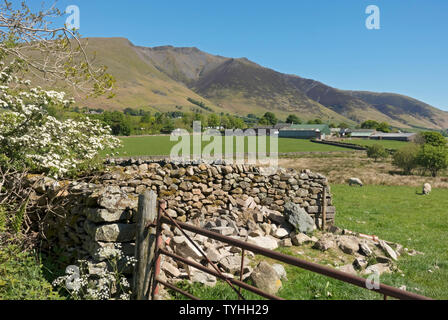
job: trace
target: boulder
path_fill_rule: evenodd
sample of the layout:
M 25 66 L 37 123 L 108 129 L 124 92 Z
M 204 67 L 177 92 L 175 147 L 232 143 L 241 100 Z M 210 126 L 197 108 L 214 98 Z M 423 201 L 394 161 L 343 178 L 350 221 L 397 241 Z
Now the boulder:
M 214 276 L 197 269 L 191 268 L 190 275 L 190 280 L 193 282 L 201 283 L 202 284 L 210 287 L 214 287 L 216 285 L 217 281 L 216 277 Z
M 210 229 L 212 231 L 220 234 L 224 236 L 229 236 L 235 233 L 235 229 L 231 227 L 215 227 Z
M 180 276 L 181 273 L 178 268 L 171 264 L 172 263 L 165 262 L 161 264 L 161 268 L 166 274 L 176 278 Z
M 218 262 L 222 257 L 222 256 L 219 252 L 219 251 L 212 247 L 211 247 L 207 249 L 205 253 L 206 253 L 207 257 L 213 262 Z
M 136 208 L 138 203 L 138 198 L 132 199 L 122 192 L 118 193 L 108 192 L 110 190 L 116 190 L 109 187 L 105 187 L 99 195 L 97 200 L 98 206 L 104 208 L 108 209 L 112 211 L 122 210 L 130 208 Z
M 288 280 L 287 278 L 287 274 L 285 268 L 280 264 L 273 264 L 272 267 L 274 269 L 281 280 Z
M 291 202 L 287 202 L 284 207 L 284 214 L 288 222 L 297 230 L 302 233 L 310 233 L 314 230 L 315 224 L 314 220 L 311 217 L 305 210 L 298 205 Z
M 274 250 L 278 248 L 278 241 L 274 238 L 269 236 L 259 237 L 250 237 L 249 235 L 247 242 L 258 246 L 267 249 Z
M 290 238 L 284 238 L 286 239 L 282 239 L 280 242 L 280 246 L 283 247 L 292 247 L 292 242 Z
M 292 244 L 296 246 L 300 246 L 306 243 L 308 243 L 313 242 L 311 238 L 305 234 L 301 233 L 295 235 L 290 239 L 292 240 Z
M 181 256 L 186 257 L 190 257 L 194 259 L 195 260 L 202 260 L 203 257 L 199 250 L 197 250 L 193 244 L 187 239 L 183 237 L 174 237 L 173 240 L 177 239 L 178 240 L 176 244 L 175 245 L 175 253 Z
M 242 262 L 241 256 L 233 255 L 224 258 L 219 261 L 220 266 L 224 269 L 225 272 L 229 273 L 234 274 L 240 271 L 241 267 L 241 260 Z M 244 267 L 248 267 L 248 259 L 244 259 Z
M 363 253 L 363 255 L 368 257 L 372 255 L 373 253 L 371 249 L 370 248 L 367 243 L 362 243 L 362 241 L 359 245 L 360 249 L 361 250 L 359 250 L 362 255 Z
M 119 223 L 111 224 L 99 225 L 95 225 L 92 223 L 88 223 L 85 228 L 87 232 L 95 241 L 112 242 L 129 242 L 135 240 L 136 230 L 136 224 L 123 224 Z
M 284 238 L 289 235 L 288 229 L 287 231 L 285 228 L 279 227 L 274 233 L 274 235 L 275 237 L 280 239 Z
M 129 210 L 115 210 L 111 211 L 107 209 L 90 208 L 86 208 L 84 212 L 89 220 L 96 223 L 109 222 L 116 222 L 121 221 L 130 220 L 132 216 L 132 212 Z
M 252 273 L 250 277 L 256 287 L 268 293 L 273 295 L 277 293 L 282 286 L 282 283 L 279 276 L 274 268 L 266 262 L 262 261 L 257 266 Z
M 365 258 L 359 257 L 354 260 L 353 265 L 356 269 L 361 270 L 362 270 L 368 266 L 368 262 Z
M 335 242 L 331 239 L 325 238 L 321 238 L 323 239 L 318 240 L 313 247 L 314 248 L 322 251 L 326 251 L 330 249 L 335 247 Z
M 341 236 L 338 240 L 337 242 L 338 246 L 344 253 L 353 255 L 354 254 L 359 251 L 359 244 L 358 240 L 354 237 L 346 236 Z
M 379 245 L 389 257 L 396 261 L 398 260 L 398 258 L 397 254 L 384 240 L 380 240 L 379 243 Z

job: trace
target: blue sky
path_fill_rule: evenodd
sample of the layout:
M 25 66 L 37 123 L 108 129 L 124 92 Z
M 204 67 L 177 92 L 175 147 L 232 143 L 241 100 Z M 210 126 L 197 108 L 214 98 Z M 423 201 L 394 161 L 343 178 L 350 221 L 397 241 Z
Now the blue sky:
M 136 0 L 129 1 L 117 0 L 64 0 L 57 3 L 61 9 L 69 5 L 79 5 L 81 17 L 81 35 L 91 37 L 126 37 L 136 45 L 147 46 L 171 45 L 176 46 L 193 46 L 210 53 L 230 57 L 245 57 L 261 65 L 283 72 L 317 80 L 340 89 L 363 90 L 400 93 L 419 99 L 441 109 L 448 110 L 448 0 L 283 0 L 270 1 L 254 0 L 187 0 L 172 1 Z M 376 5 L 380 8 L 381 30 L 368 30 L 364 24 L 368 16 L 365 12 L 367 5 Z

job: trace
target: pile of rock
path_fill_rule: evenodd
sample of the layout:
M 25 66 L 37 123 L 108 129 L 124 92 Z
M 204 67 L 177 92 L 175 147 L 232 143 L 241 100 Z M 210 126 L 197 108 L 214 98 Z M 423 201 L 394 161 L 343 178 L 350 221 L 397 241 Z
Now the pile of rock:
M 382 240 L 374 236 L 359 234 L 346 230 L 342 230 L 332 225 L 329 233 L 322 234 L 319 240 L 314 244 L 313 248 L 323 251 L 326 251 L 331 249 L 340 251 L 347 255 L 353 256 L 353 262 L 339 267 L 340 270 L 348 273 L 366 275 L 376 273 L 380 275 L 383 273 L 390 273 L 398 270 L 396 262 L 402 254 L 414 255 L 423 253 L 405 248 L 399 244 Z
M 316 229 L 313 219 L 297 204 L 289 203 L 285 205 L 284 213 L 266 208 L 256 204 L 253 197 L 245 195 L 236 199 L 230 196 L 231 208 L 227 210 L 220 210 L 214 215 L 192 220 L 193 224 L 228 237 L 248 242 L 264 248 L 273 250 L 281 246 L 287 247 L 317 241 L 317 238 L 311 238 L 296 230 L 303 230 L 308 233 Z M 240 277 L 242 258 L 240 248 L 229 245 L 186 231 L 187 234 L 195 243 L 220 270 L 225 275 L 231 277 Z M 281 279 L 287 277 L 282 265 L 277 265 L 273 268 L 265 263 L 260 264 L 253 269 L 252 265 L 253 252 L 246 252 L 243 269 L 242 279 L 244 280 L 250 277 L 257 286 L 274 295 L 281 286 Z M 216 283 L 216 278 L 182 263 L 165 257 L 162 263 L 162 278 L 169 282 L 176 282 L 182 280 L 188 280 L 212 286 Z M 177 228 L 164 225 L 162 233 L 162 237 L 168 251 L 207 265 L 207 261 L 201 253 Z

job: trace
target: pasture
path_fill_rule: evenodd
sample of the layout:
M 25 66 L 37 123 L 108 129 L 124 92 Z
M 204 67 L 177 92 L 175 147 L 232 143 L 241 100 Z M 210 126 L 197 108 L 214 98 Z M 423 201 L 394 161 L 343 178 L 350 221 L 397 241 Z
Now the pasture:
M 354 144 L 367 147 L 367 146 L 371 146 L 375 144 L 379 144 L 384 146 L 387 149 L 391 149 L 395 150 L 399 149 L 409 143 L 405 141 L 385 140 L 361 139 L 351 138 L 347 138 L 349 139 L 344 139 L 338 140 L 342 142 Z
M 175 141 L 170 141 L 170 136 L 135 136 L 133 137 L 121 137 L 123 144 L 122 148 L 117 150 L 119 157 L 156 156 L 168 156 L 173 146 L 174 146 L 179 142 Z M 334 146 L 319 144 L 311 142 L 308 140 L 284 138 L 278 138 L 278 153 L 308 152 L 350 151 L 350 149 Z M 245 136 L 244 151 L 248 152 L 248 143 L 249 139 Z M 211 143 L 207 141 L 202 141 L 202 148 Z M 267 152 L 269 155 L 269 146 L 270 148 L 269 138 L 267 138 Z M 191 137 L 190 149 L 192 153 L 193 147 L 193 138 Z M 226 152 L 225 147 L 224 138 L 222 144 L 223 148 L 223 152 Z M 236 148 L 236 139 L 234 139 L 233 153 Z M 103 152 L 104 156 L 108 152 Z

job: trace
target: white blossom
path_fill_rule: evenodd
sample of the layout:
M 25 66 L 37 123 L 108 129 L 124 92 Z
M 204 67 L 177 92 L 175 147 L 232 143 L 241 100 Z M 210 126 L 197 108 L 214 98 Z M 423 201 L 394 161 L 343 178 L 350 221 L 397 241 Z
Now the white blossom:
M 110 134 L 110 128 L 103 125 L 100 121 L 88 118 L 82 121 L 78 121 L 70 119 L 64 120 L 59 120 L 49 115 L 47 110 L 50 105 L 59 106 L 66 106 L 73 103 L 73 99 L 65 99 L 65 92 L 46 91 L 38 87 L 31 88 L 11 89 L 14 78 L 10 74 L 8 67 L 3 64 L 0 68 L 0 145 L 14 153 L 16 158 L 22 158 L 32 167 L 36 170 L 50 173 L 56 176 L 64 176 L 70 172 L 74 172 L 82 165 L 95 158 L 101 150 L 117 148 L 120 144 L 119 140 Z M 21 81 L 29 86 L 31 81 Z

